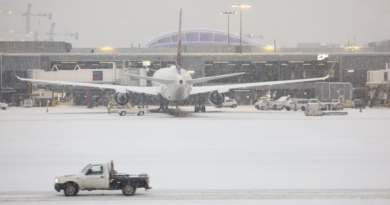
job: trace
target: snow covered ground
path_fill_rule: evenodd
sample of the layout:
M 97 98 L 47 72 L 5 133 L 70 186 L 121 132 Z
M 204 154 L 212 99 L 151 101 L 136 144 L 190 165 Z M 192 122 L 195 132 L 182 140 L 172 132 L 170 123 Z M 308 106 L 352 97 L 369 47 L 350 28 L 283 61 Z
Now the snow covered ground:
M 165 193 L 178 203 L 188 203 L 255 204 L 261 202 L 271 204 L 390 204 L 390 136 L 388 128 L 390 120 L 390 109 L 366 109 L 361 113 L 356 109 L 345 109 L 349 115 L 339 116 L 307 117 L 300 111 L 260 111 L 248 106 L 240 106 L 236 109 L 207 107 L 208 113 L 194 113 L 185 118 L 177 118 L 159 113 L 153 113 L 143 116 L 120 116 L 116 114 L 108 115 L 105 108 L 88 109 L 84 107 L 68 108 L 50 108 L 47 114 L 45 108 L 10 108 L 5 111 L 0 110 L 0 203 L 11 202 L 24 203 L 16 199 L 26 195 L 26 201 L 37 192 L 42 198 L 39 202 L 64 201 L 61 194 L 54 191 L 54 176 L 79 172 L 87 163 L 114 160 L 116 168 L 119 172 L 136 174 L 145 172 L 149 174 L 153 189 L 149 193 L 138 189 L 140 196 L 128 198 L 125 202 L 140 199 L 145 203 L 171 202 Z M 96 201 L 94 193 L 116 194 L 105 202 L 122 197 L 120 190 L 112 192 L 79 192 L 80 196 L 88 196 L 86 200 L 81 197 L 72 200 L 80 200 L 80 203 Z M 246 198 L 217 197 L 213 200 L 213 189 L 228 193 L 238 189 L 237 193 L 245 193 Z M 304 189 L 309 193 L 310 197 L 285 197 L 283 190 L 293 192 Z M 318 196 L 317 190 L 329 189 L 338 193 L 334 200 L 324 199 L 329 197 Z M 206 193 L 207 197 L 197 196 L 175 200 L 174 195 L 186 193 Z M 268 191 L 273 190 L 277 197 L 256 197 Z M 347 190 L 356 190 L 355 197 L 348 196 Z M 371 193 L 370 190 L 377 190 L 367 197 L 361 193 Z M 192 111 L 193 107 L 183 107 L 184 110 Z M 256 191 L 252 198 L 247 191 Z

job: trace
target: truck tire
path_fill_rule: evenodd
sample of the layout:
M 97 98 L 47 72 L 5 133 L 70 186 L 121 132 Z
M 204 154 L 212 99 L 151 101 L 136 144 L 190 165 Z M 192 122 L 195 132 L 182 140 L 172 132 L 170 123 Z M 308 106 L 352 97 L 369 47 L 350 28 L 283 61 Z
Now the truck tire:
M 135 194 L 136 188 L 130 184 L 126 184 L 126 185 L 122 187 L 122 193 L 126 196 L 131 196 Z
M 6 108 L 4 107 L 2 107 L 2 110 L 6 110 Z
M 233 103 L 232 108 L 236 108 L 237 106 L 238 105 L 234 104 Z
M 120 114 L 121 116 L 125 116 L 126 115 L 126 111 L 122 111 Z
M 301 108 L 302 111 L 305 111 L 305 107 L 303 105 Z
M 290 107 L 286 107 L 284 108 L 288 111 L 290 111 Z
M 257 107 L 257 110 L 261 110 L 261 108 L 259 107 Z
M 139 116 L 143 116 L 144 115 L 144 111 L 140 111 L 138 115 Z
M 203 112 L 207 112 L 206 111 L 205 105 L 202 105 L 201 107 L 201 111 Z
M 69 196 L 74 196 L 78 193 L 79 189 L 77 184 L 73 183 L 67 183 L 64 189 L 64 195 L 68 197 Z

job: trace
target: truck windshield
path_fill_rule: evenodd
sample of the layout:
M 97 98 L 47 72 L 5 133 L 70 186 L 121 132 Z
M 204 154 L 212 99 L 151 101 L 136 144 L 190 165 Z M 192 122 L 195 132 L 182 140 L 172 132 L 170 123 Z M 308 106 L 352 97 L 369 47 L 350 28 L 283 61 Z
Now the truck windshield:
M 81 173 L 85 173 L 90 166 L 92 164 L 89 164 L 81 170 Z

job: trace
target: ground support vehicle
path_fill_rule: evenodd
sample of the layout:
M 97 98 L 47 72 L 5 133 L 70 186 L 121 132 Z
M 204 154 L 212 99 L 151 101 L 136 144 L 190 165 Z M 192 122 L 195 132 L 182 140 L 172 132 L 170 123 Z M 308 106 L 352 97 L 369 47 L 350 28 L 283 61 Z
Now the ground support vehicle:
M 361 107 L 365 109 L 366 105 L 363 99 L 355 99 L 353 102 L 353 108 L 355 108 L 356 109 Z
M 71 175 L 66 175 L 55 178 L 55 190 L 59 192 L 63 189 L 65 196 L 75 196 L 81 190 L 86 190 L 90 191 L 95 190 L 122 190 L 122 193 L 126 196 L 130 196 L 135 194 L 137 188 L 145 188 L 145 190 L 152 189 L 149 185 L 149 176 L 146 174 L 133 175 L 125 174 L 118 174 L 114 169 L 114 165 L 112 160 L 111 163 L 93 163 L 89 164 L 79 173 Z
M 254 104 L 254 106 L 257 110 L 259 108 L 258 104 L 259 105 L 261 101 L 270 99 L 267 97 L 260 97 L 260 100 Z
M 274 101 L 271 101 L 268 99 L 264 100 L 263 100 L 259 102 L 257 109 L 260 110 L 281 110 L 285 107 L 284 106 L 283 104 L 277 104 L 271 103 Z
M 305 111 L 306 107 L 306 105 L 308 102 L 308 100 L 304 99 L 299 99 L 295 100 L 290 101 L 290 103 L 285 106 L 285 109 L 288 111 L 292 110 L 297 111 L 298 109 L 302 109 L 300 110 Z
M 330 101 L 323 101 L 321 104 L 320 102 L 322 109 L 327 110 L 338 110 L 342 109 L 341 104 L 340 106 L 340 101 L 336 99 L 334 99 Z
M 4 110 L 8 109 L 8 104 L 4 103 L 0 103 L 0 106 L 2 110 Z
M 349 100 L 348 100 L 346 101 L 344 102 L 346 103 L 342 104 L 343 109 L 344 108 L 353 108 L 354 106 L 353 105 L 353 101 Z
M 126 114 L 131 114 L 135 115 L 135 114 L 139 116 L 142 116 L 149 112 L 149 109 L 147 108 L 122 108 L 118 109 L 111 109 L 107 112 L 113 113 L 117 113 L 121 116 L 126 116 Z
M 238 103 L 237 102 L 235 99 L 225 99 L 225 100 L 222 104 L 214 106 L 218 108 L 227 107 L 236 108 Z
M 274 109 L 280 109 L 280 106 L 282 110 L 285 106 L 287 106 L 291 101 L 291 97 L 289 96 L 284 96 L 280 97 L 278 100 L 272 101 L 270 101 L 270 106 Z
M 323 116 L 323 113 L 321 109 L 321 105 L 318 103 L 310 103 L 310 102 L 306 105 L 305 114 L 307 116 Z

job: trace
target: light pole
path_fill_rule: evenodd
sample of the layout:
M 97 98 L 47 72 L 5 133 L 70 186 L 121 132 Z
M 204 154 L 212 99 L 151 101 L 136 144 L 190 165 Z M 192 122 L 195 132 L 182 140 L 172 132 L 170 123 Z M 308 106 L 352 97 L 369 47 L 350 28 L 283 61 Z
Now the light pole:
M 232 7 L 235 8 L 239 7 L 240 9 L 240 56 L 242 53 L 242 8 L 250 8 L 250 5 L 244 4 L 233 4 Z
M 222 12 L 219 14 L 227 14 L 228 16 L 228 46 L 229 44 L 230 33 L 229 30 L 229 18 L 230 14 L 238 14 L 235 12 Z

